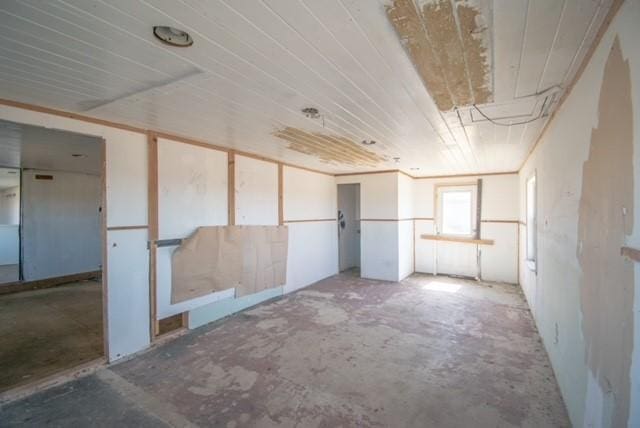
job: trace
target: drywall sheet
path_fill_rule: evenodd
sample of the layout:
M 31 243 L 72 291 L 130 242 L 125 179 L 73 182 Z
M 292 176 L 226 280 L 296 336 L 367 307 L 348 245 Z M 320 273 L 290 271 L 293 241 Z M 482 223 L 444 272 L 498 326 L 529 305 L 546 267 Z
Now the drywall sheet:
M 200 226 L 226 225 L 228 220 L 227 201 L 227 154 L 220 151 L 159 138 L 158 143 L 158 173 L 159 239 L 174 239 L 183 238 L 191 234 Z
M 292 167 L 285 166 L 283 171 L 284 181 L 284 216 L 287 221 L 295 220 L 326 219 L 336 218 L 337 206 L 337 191 L 335 178 L 331 176 L 312 172 Z
M 338 238 L 336 221 L 317 221 L 313 222 L 293 223 L 289 225 L 289 254 L 287 262 L 287 280 L 284 292 L 287 293 L 338 273 Z
M 278 168 L 277 164 L 247 157 L 235 156 L 235 225 L 278 225 Z
M 150 344 L 149 307 L 149 259 L 147 247 L 148 232 L 145 228 L 134 230 L 115 230 L 107 232 L 107 254 L 108 290 L 107 305 L 108 323 L 109 361 L 113 361 L 146 348 Z
M 237 296 L 249 295 L 285 284 L 288 240 L 288 226 L 215 226 L 213 227 L 200 227 L 175 250 L 172 259 L 172 286 L 171 303 L 174 304 L 226 289 L 235 287 Z
M 434 274 L 435 272 L 435 245 L 437 241 L 422 239 L 421 235 L 434 233 L 434 220 L 415 220 L 415 232 L 414 236 L 415 242 L 415 272 Z

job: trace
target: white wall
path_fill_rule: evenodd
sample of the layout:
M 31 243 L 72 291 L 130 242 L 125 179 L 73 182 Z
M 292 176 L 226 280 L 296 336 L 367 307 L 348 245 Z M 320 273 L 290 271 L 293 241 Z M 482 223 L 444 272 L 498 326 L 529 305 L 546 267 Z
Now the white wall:
M 518 239 L 517 223 L 519 210 L 518 175 L 514 174 L 432 179 L 414 179 L 413 184 L 413 217 L 415 217 L 415 244 L 416 248 L 415 263 L 417 272 L 455 274 L 475 277 L 479 271 L 483 280 L 513 283 L 518 283 L 517 243 Z M 467 183 L 476 182 L 478 178 L 482 178 L 481 238 L 494 240 L 494 245 L 479 245 L 426 240 L 419 238 L 423 234 L 433 234 L 435 230 L 435 201 L 434 194 L 436 185 Z
M 5 265 L 13 265 L 19 263 L 19 225 L 10 225 L 0 224 L 0 266 Z
M 399 222 L 400 206 L 402 205 L 403 213 L 407 211 L 407 205 L 411 207 L 411 202 L 403 198 L 401 204 L 399 200 L 399 173 L 395 172 L 341 176 L 336 177 L 336 184 L 360 183 L 361 212 L 361 277 L 366 278 L 393 281 L 400 281 L 400 229 Z M 403 261 L 407 260 L 406 250 L 403 246 Z M 402 246 L 406 244 L 404 237 Z
M 20 215 L 20 187 L 18 186 L 0 190 L 0 224 L 7 225 L 18 225 L 20 221 L 19 219 Z
M 583 274 L 578 255 L 582 245 L 579 241 L 578 230 L 580 200 L 583 189 L 583 165 L 588 158 L 593 130 L 599 127 L 599 102 L 605 67 L 615 39 L 619 39 L 623 58 L 629 62 L 632 91 L 634 198 L 632 235 L 628 236 L 626 245 L 640 249 L 640 140 L 640 52 L 638 48 L 640 13 L 640 1 L 629 0 L 624 3 L 599 44 L 583 74 L 558 112 L 535 150 L 520 172 L 521 221 L 525 222 L 525 185 L 527 178 L 536 173 L 538 201 L 538 248 L 537 273 L 529 269 L 525 260 L 526 225 L 520 226 L 520 280 L 552 364 L 573 425 L 577 427 L 611 427 L 616 416 L 616 405 L 627 397 L 630 404 L 627 426 L 640 427 L 640 265 L 634 262 L 633 310 L 626 314 L 623 324 L 633 324 L 633 347 L 630 373 L 624 372 L 603 382 L 598 380 L 601 371 L 592 369 L 594 351 L 604 355 L 597 363 L 611 365 L 610 359 L 622 352 L 621 346 L 606 350 L 590 348 L 584 328 L 586 319 L 595 316 L 584 312 Z M 607 301 L 623 284 L 612 281 L 601 284 L 603 296 L 600 313 L 603 319 L 620 316 L 621 307 L 605 312 Z M 620 337 L 624 329 L 620 327 L 601 332 L 603 336 Z M 630 391 L 620 390 L 620 381 L 626 378 L 632 386 Z M 623 364 L 613 363 L 622 371 Z M 619 421 L 617 426 L 625 426 L 624 421 Z M 617 252 L 611 257 L 622 257 Z M 611 188 L 612 193 L 619 189 Z
M 284 289 L 285 293 L 308 285 L 319 280 L 338 273 L 339 267 L 338 253 L 337 208 L 337 191 L 334 177 L 296 168 L 285 166 L 283 173 L 284 218 L 289 230 L 289 255 L 287 267 L 287 283 Z
M 278 225 L 278 164 L 271 162 L 267 162 L 252 158 L 241 156 L 235 156 L 235 222 L 239 225 Z
M 86 122 L 65 117 L 0 105 L 0 118 L 5 120 L 101 137 L 105 141 L 107 227 L 147 226 L 147 176 L 147 136 L 143 134 Z M 108 358 L 112 361 L 145 348 L 149 345 L 149 305 L 147 231 L 143 228 L 131 230 L 107 230 L 107 267 L 105 272 L 108 283 L 106 300 L 108 317 Z
M 24 280 L 29 281 L 101 270 L 102 259 L 101 214 L 102 182 L 99 176 L 77 173 L 24 169 L 22 175 L 22 269 Z M 37 176 L 45 174 L 53 179 L 39 180 Z

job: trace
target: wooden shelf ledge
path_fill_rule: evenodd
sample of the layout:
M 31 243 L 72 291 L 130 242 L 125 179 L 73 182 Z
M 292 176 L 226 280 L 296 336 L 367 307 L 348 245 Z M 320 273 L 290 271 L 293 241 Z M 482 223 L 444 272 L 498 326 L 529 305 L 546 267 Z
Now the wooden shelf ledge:
M 636 262 L 640 262 L 640 250 L 634 248 L 628 247 L 622 247 L 621 250 L 621 255 L 625 256 L 632 260 Z
M 422 234 L 421 237 L 423 239 L 430 240 L 443 241 L 464 243 L 482 245 L 494 245 L 494 240 L 486 239 L 476 239 L 472 238 L 458 237 L 438 235 L 426 234 Z

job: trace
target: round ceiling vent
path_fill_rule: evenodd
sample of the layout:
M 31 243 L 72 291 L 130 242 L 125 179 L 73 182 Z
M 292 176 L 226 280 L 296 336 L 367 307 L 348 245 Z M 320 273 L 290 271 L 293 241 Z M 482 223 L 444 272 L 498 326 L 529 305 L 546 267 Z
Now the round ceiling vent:
M 154 26 L 153 31 L 154 35 L 161 41 L 169 45 L 177 47 L 188 47 L 193 45 L 193 40 L 190 35 L 186 32 L 169 26 Z

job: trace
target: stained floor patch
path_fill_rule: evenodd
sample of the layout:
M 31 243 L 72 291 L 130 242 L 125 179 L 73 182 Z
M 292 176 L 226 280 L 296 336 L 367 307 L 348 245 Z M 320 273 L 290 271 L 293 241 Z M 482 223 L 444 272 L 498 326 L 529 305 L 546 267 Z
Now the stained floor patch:
M 447 111 L 454 107 L 488 103 L 492 100 L 490 87 L 488 55 L 482 34 L 484 30 L 479 24 L 481 12 L 464 1 L 436 0 L 427 1 L 421 10 L 417 9 L 413 0 L 394 0 L 392 5 L 387 7 L 386 13 L 423 82 L 440 110 Z
M 361 145 L 344 137 L 320 133 L 313 133 L 291 127 L 287 127 L 273 133 L 273 135 L 288 142 L 288 148 L 295 151 L 319 158 L 322 162 L 344 164 L 358 166 L 375 166 L 387 160 L 386 158 L 366 149 Z

